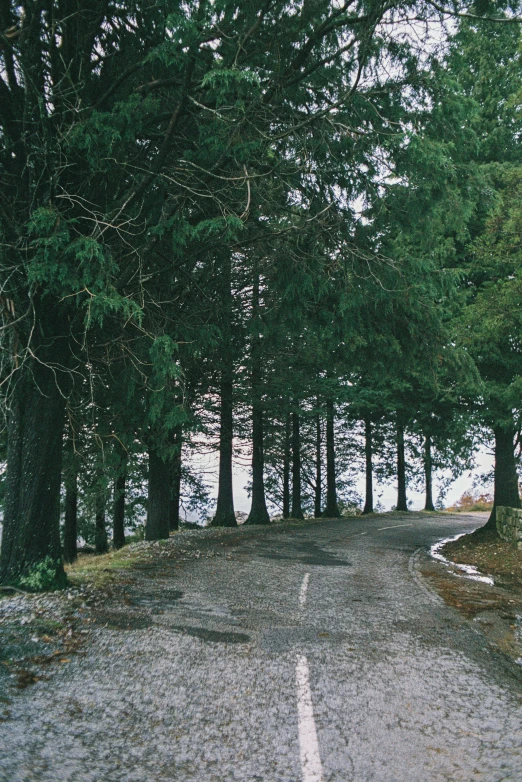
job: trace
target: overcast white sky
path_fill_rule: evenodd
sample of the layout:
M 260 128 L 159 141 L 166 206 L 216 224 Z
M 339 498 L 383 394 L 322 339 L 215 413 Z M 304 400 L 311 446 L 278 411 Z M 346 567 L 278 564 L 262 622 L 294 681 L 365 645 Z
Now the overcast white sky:
M 450 506 L 458 500 L 464 492 L 472 489 L 474 478 L 480 474 L 490 471 L 493 467 L 493 452 L 483 447 L 476 457 L 477 465 L 473 471 L 464 473 L 460 478 L 453 482 L 446 496 L 446 506 Z M 234 498 L 236 511 L 248 512 L 250 508 L 250 500 L 244 488 L 249 480 L 249 473 L 248 469 L 236 461 L 234 465 Z M 217 495 L 218 452 L 198 457 L 198 465 L 205 473 L 206 481 L 212 486 L 213 494 Z M 378 485 L 374 485 L 374 502 L 380 501 L 385 510 L 389 510 L 395 505 L 397 492 L 395 484 L 387 485 Z M 417 492 L 410 489 L 408 493 L 408 501 L 412 501 L 411 510 L 418 510 L 424 508 L 424 496 L 422 492 Z M 355 487 L 360 495 L 364 497 L 364 474 L 360 473 Z M 437 474 L 435 474 L 434 501 L 438 498 L 438 485 Z

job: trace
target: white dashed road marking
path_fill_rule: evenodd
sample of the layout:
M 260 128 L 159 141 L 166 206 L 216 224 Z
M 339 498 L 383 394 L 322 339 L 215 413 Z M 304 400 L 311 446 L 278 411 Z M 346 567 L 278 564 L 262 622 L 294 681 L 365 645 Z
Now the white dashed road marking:
M 302 777 L 303 782 L 323 782 L 322 768 L 316 729 L 313 712 L 313 708 L 309 680 L 309 672 L 307 658 L 303 655 L 297 655 L 296 667 L 297 702 L 298 712 L 298 723 Z
M 299 604 L 301 608 L 305 605 L 307 594 L 307 590 L 310 577 L 310 573 L 306 573 L 303 579 L 299 595 Z
M 400 524 L 402 525 L 397 525 L 389 526 L 382 528 L 377 528 L 377 531 L 380 531 L 388 529 L 395 529 L 401 527 L 405 527 L 414 526 L 411 524 Z

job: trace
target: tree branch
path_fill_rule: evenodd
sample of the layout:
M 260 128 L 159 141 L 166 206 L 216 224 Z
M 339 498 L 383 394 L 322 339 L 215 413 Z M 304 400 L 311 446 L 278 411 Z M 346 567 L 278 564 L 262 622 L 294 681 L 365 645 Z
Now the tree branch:
M 455 10 L 448 9 L 440 5 L 434 0 L 427 0 L 428 4 L 434 8 L 439 12 L 454 17 L 482 21 L 486 21 L 498 23 L 522 23 L 522 18 L 518 17 L 495 17 L 483 16 L 466 12 L 459 12 Z

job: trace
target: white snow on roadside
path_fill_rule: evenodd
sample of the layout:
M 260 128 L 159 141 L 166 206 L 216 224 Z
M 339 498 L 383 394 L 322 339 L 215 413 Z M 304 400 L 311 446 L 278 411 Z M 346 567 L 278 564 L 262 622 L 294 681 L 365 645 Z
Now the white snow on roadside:
M 430 555 L 435 559 L 441 562 L 448 567 L 461 572 L 454 573 L 459 576 L 491 585 L 495 585 L 492 576 L 483 575 L 476 567 L 469 565 L 456 563 L 449 560 L 441 554 L 441 550 L 445 545 L 458 539 L 468 533 L 461 533 L 455 536 L 443 539 L 434 544 L 430 549 Z

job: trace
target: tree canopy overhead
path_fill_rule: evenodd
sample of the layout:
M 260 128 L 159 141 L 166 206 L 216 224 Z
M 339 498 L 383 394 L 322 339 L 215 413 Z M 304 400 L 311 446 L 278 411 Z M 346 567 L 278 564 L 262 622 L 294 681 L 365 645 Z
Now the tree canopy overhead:
M 334 437 L 340 418 L 398 427 L 398 438 L 421 435 L 443 453 L 448 438 L 432 430 L 434 417 L 465 421 L 473 393 L 485 410 L 494 392 L 480 357 L 509 339 L 514 363 L 508 385 L 517 389 L 516 247 L 508 246 L 516 224 L 517 154 L 519 47 L 518 4 L 377 0 L 321 0 L 249 2 L 49 2 L 0 5 L 0 236 L 1 380 L 7 432 L 7 465 L 0 581 L 20 584 L 42 570 L 49 584 L 64 582 L 59 531 L 61 482 L 72 498 L 77 490 L 77 460 L 92 470 L 93 505 L 102 541 L 108 497 L 124 497 L 128 466 L 148 454 L 148 538 L 164 537 L 177 522 L 183 481 L 194 487 L 181 455 L 195 447 L 195 432 L 219 442 L 220 480 L 215 524 L 236 524 L 232 492 L 233 440 L 253 438 L 253 522 L 268 522 L 264 486 L 265 440 L 268 472 L 280 469 L 286 514 L 292 459 L 297 513 L 301 503 L 302 436 L 315 420 L 315 509 L 319 509 L 324 479 L 329 514 L 338 512 Z M 491 289 L 497 306 L 511 308 L 510 334 L 480 311 Z M 462 335 L 473 318 L 484 328 L 473 328 L 473 345 Z M 505 413 L 510 420 L 517 402 L 511 395 Z M 323 447 L 327 470 L 320 472 Z

